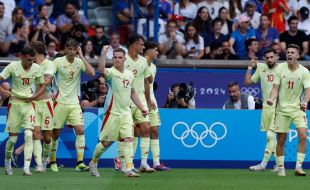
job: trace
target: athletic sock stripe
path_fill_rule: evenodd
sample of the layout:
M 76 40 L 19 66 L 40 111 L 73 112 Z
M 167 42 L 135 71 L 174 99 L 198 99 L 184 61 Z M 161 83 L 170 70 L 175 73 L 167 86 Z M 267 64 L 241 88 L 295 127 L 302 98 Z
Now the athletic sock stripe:
M 53 117 L 53 111 L 50 101 L 48 101 L 47 104 L 49 111 L 52 117 Z
M 110 115 L 110 112 L 112 108 L 113 102 L 113 97 L 112 95 L 111 101 L 105 116 L 102 126 L 100 131 L 102 131 L 104 127 L 104 126 L 106 123 Z

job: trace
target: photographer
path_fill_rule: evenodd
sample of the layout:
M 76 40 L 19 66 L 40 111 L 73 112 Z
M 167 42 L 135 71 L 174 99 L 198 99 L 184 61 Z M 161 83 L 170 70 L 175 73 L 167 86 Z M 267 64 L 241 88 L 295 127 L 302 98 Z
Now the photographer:
M 106 99 L 106 95 L 108 90 L 107 86 L 103 77 L 100 77 L 96 79 L 82 84 L 82 91 L 84 92 L 83 97 L 83 101 L 81 102 L 81 106 L 84 107 L 104 107 L 104 104 Z
M 194 97 L 195 93 L 193 88 L 193 84 L 192 81 L 189 85 L 185 83 L 175 84 L 173 84 L 168 95 L 166 102 L 164 106 L 166 108 L 185 108 L 194 109 L 195 107 L 195 101 Z

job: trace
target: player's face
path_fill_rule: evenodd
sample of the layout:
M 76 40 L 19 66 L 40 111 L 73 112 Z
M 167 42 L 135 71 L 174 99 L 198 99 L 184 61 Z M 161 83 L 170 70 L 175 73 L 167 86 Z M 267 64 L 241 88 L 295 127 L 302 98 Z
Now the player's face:
M 22 58 L 22 64 L 25 69 L 27 69 L 31 67 L 34 61 L 34 57 L 30 55 L 23 55 Z
M 76 56 L 77 50 L 77 48 L 70 46 L 69 47 L 65 47 L 65 52 L 68 58 L 72 59 Z
M 150 50 L 150 55 L 152 60 L 156 59 L 158 55 L 159 54 L 158 49 L 156 46 L 155 48 Z
M 138 39 L 140 40 L 134 43 L 137 43 L 135 44 L 136 50 L 138 54 L 143 54 L 143 51 L 145 47 L 144 42 L 142 39 Z
M 270 53 L 266 53 L 265 56 L 265 61 L 269 68 L 271 68 L 275 65 L 277 58 L 277 56 L 272 52 L 268 52 Z
M 287 62 L 288 64 L 292 64 L 297 63 L 297 61 L 299 58 L 299 53 L 297 49 L 293 48 L 289 48 L 286 50 L 286 54 Z
M 125 59 L 125 55 L 121 52 L 114 52 L 113 57 L 113 59 L 114 67 L 118 69 L 118 70 L 122 70 L 122 69 L 124 66 Z
M 229 96 L 232 102 L 237 102 L 240 98 L 240 90 L 238 86 L 236 84 L 235 86 L 229 87 L 228 92 L 229 92 Z

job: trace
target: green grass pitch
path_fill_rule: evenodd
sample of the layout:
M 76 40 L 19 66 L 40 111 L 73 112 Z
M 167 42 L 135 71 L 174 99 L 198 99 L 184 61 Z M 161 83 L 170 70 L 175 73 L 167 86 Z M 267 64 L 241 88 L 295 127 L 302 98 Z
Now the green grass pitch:
M 0 190 L 7 190 L 81 190 L 150 190 L 235 190 L 289 190 L 308 189 L 310 185 L 309 177 L 296 177 L 293 170 L 286 170 L 287 177 L 279 177 L 274 173 L 269 170 L 262 172 L 251 172 L 245 169 L 174 169 L 169 172 L 157 172 L 150 174 L 141 174 L 141 178 L 129 178 L 118 172 L 115 172 L 112 168 L 99 169 L 100 174 L 100 178 L 91 177 L 88 172 L 82 173 L 75 172 L 73 168 L 66 168 L 57 173 L 48 172 L 41 174 L 34 173 L 32 168 L 33 176 L 22 176 L 22 169 L 14 169 L 14 176 L 5 176 L 4 172 L 4 168 L 0 168 Z M 308 169 L 308 174 L 310 174 Z

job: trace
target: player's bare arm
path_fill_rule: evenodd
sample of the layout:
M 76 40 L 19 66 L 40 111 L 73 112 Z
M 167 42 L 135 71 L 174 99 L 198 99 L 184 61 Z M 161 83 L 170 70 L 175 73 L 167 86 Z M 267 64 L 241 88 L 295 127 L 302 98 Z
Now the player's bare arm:
M 131 98 L 134 103 L 141 111 L 144 116 L 148 115 L 149 111 L 145 108 L 143 106 L 134 88 L 132 88 L 131 93 Z
M 278 98 L 279 92 L 279 86 L 281 85 L 277 84 L 273 84 L 273 87 L 271 91 L 270 97 L 267 101 L 267 104 L 272 106 L 273 105 L 275 100 Z
M 305 91 L 304 101 L 302 102 L 301 102 L 300 106 L 301 110 L 306 111 L 307 109 L 308 104 L 310 99 L 310 88 L 306 88 Z
M 251 80 L 251 72 L 253 68 L 257 66 L 257 58 L 255 57 L 256 58 L 252 58 L 250 62 L 250 64 L 247 69 L 244 81 L 244 85 L 248 85 L 246 86 L 251 85 L 255 83 Z
M 108 51 L 109 46 L 103 46 L 100 57 L 99 58 L 98 68 L 99 72 L 102 77 L 106 78 L 108 73 L 107 72 L 106 68 L 105 70 L 105 65 L 106 55 Z
M 144 79 L 145 92 L 145 96 L 147 103 L 150 109 L 152 106 L 151 106 L 150 91 L 150 86 L 149 79 L 147 78 Z
M 83 55 L 82 51 L 80 47 L 77 47 L 77 50 L 80 58 L 83 62 L 85 66 L 86 69 L 85 72 L 88 76 L 93 77 L 95 76 L 95 70 L 89 63 L 85 58 Z

